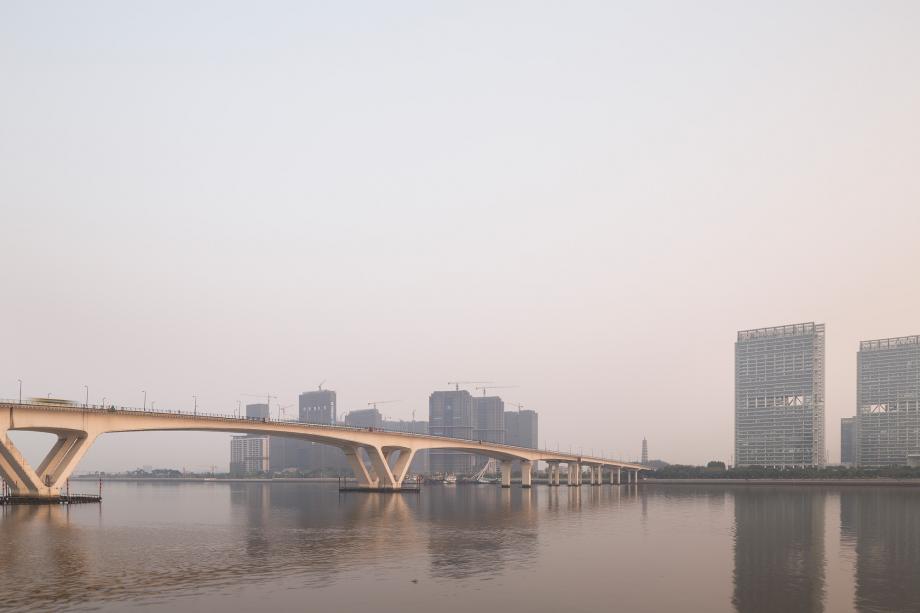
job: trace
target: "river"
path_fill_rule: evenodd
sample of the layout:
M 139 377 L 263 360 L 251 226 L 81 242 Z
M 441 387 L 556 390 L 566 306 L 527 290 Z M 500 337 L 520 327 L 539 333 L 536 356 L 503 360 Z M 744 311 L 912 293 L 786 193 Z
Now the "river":
M 920 605 L 920 488 L 859 486 L 654 485 L 507 489 L 486 485 L 426 486 L 420 494 L 339 493 L 333 483 L 121 483 L 106 483 L 101 504 L 0 508 L 0 610 L 147 611 L 393 611 L 482 612 L 589 611 L 919 611 Z

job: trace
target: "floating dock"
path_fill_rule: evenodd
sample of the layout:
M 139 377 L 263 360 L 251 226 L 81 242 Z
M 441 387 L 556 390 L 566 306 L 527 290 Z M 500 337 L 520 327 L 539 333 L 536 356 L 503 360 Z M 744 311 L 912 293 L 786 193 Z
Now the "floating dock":
M 338 491 L 341 492 L 381 493 L 395 494 L 402 493 L 421 493 L 421 482 L 417 481 L 405 481 L 401 488 L 385 487 L 364 487 L 356 485 L 352 480 L 344 478 L 339 478 Z
M 21 505 L 74 504 L 97 503 L 101 502 L 101 496 L 94 494 L 72 494 L 47 497 L 23 495 L 10 495 L 0 496 L 0 506 L 7 505 Z

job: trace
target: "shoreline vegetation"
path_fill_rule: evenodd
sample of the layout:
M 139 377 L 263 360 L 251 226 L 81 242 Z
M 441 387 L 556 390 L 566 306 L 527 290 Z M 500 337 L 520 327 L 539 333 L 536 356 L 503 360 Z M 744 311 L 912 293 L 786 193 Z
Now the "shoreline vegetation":
M 871 468 L 840 466 L 816 467 L 727 467 L 723 462 L 713 461 L 704 466 L 678 465 L 668 465 L 648 475 L 650 479 L 658 481 L 703 480 L 757 481 L 768 480 L 772 481 L 795 480 L 844 482 L 856 480 L 861 481 L 890 481 L 894 480 L 905 481 L 920 480 L 920 467 L 896 466 L 880 468 Z

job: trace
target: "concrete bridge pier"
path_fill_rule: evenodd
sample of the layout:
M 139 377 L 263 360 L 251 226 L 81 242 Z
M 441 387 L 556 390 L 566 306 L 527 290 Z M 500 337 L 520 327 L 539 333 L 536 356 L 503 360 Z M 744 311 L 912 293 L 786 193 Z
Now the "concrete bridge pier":
M 573 462 L 568 465 L 567 480 L 567 485 L 570 486 L 577 487 L 581 486 L 582 477 L 581 472 L 581 464 L 577 462 Z
M 407 473 L 411 461 L 415 453 L 413 449 L 398 447 L 386 447 L 382 448 L 367 445 L 344 447 L 343 451 L 356 478 L 359 487 L 372 488 L 400 489 Z M 361 453 L 361 448 L 366 453 L 370 462 L 370 469 L 366 464 Z
M 599 464 L 598 466 L 594 467 L 594 486 L 598 486 L 602 485 L 602 468 Z
M 560 462 L 551 462 L 549 465 L 549 482 L 550 486 L 556 487 L 560 486 L 561 475 Z
M 522 488 L 532 488 L 532 471 L 533 467 L 531 462 L 527 461 L 521 461 L 521 484 Z
M 617 466 L 616 473 L 616 484 L 619 485 L 622 483 L 621 474 L 621 468 Z
M 501 460 L 501 488 L 511 488 L 511 482 L 512 460 Z
M 43 430 L 56 434 L 58 439 L 39 465 L 37 470 L 33 469 L 8 437 L 8 430 L 4 429 L 0 432 L 0 476 L 7 484 L 12 494 L 42 498 L 53 498 L 58 496 L 72 472 L 96 438 L 96 434 L 78 430 L 52 429 Z

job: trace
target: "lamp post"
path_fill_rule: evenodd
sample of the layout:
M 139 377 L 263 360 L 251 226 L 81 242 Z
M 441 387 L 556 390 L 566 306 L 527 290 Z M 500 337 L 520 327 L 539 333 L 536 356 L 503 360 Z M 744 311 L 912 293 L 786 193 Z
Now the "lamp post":
M 155 401 L 151 401 L 151 411 L 155 411 Z
M 147 394 L 146 390 L 142 390 L 143 396 L 144 397 L 143 404 L 143 410 L 146 411 L 146 400 Z
M 106 397 L 103 397 L 102 400 L 102 407 L 104 410 L 105 406 Z
M 84 384 L 85 392 L 85 401 L 84 408 L 87 408 L 88 406 L 88 385 Z
M 22 404 L 22 381 L 21 379 L 17 379 L 19 386 L 19 404 Z
M 193 395 L 194 403 L 194 414 L 197 415 L 197 395 Z
M 238 403 L 237 418 L 241 418 L 241 401 L 239 400 L 236 402 Z

